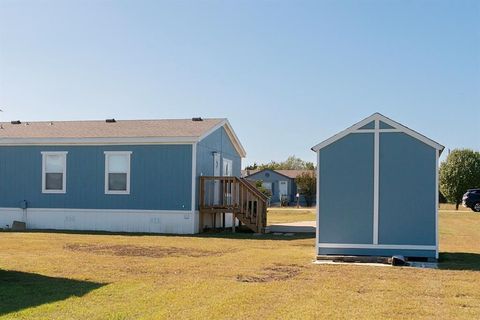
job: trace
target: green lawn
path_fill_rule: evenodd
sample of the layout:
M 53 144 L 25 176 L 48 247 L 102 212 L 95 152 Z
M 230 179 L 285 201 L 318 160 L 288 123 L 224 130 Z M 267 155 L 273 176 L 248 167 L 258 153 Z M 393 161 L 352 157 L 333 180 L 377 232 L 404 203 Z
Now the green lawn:
M 352 319 L 480 319 L 480 215 L 465 211 L 460 213 L 445 211 L 440 213 L 442 263 L 440 270 L 346 265 L 313 265 L 314 238 L 259 236 L 248 234 L 229 234 L 190 236 L 116 235 L 52 233 L 0 233 L 0 319 L 226 319 L 326 319 L 337 318 Z M 271 215 L 273 220 L 290 213 L 280 212 Z M 302 219 L 310 213 L 299 214 Z

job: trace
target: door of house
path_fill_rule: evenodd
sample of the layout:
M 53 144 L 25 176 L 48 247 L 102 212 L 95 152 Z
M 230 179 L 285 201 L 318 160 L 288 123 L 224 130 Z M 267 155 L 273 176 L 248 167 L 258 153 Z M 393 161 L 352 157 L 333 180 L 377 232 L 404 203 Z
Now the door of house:
M 221 173 L 220 158 L 220 153 L 214 153 L 213 156 L 213 175 L 217 177 L 218 175 L 219 177 Z M 214 205 L 218 205 L 220 201 L 220 181 L 218 180 L 214 180 L 214 197 L 213 202 Z
M 288 181 L 279 181 L 279 198 L 281 202 L 284 197 L 288 197 Z
M 231 176 L 233 175 L 232 164 L 233 164 L 232 160 L 227 159 L 223 158 L 223 169 L 222 176 Z M 227 204 L 231 204 L 232 202 L 232 195 L 231 184 L 227 184 L 225 189 L 226 193 L 224 196 L 225 198 L 225 203 Z
M 233 175 L 232 164 L 232 160 L 231 160 L 224 158 L 223 159 L 223 176 L 231 176 Z

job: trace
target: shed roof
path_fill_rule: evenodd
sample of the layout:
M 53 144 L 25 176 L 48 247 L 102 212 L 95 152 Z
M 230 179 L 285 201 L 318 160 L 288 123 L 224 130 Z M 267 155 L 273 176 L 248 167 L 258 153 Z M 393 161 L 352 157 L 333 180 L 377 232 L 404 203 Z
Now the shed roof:
M 375 113 L 370 116 L 364 119 L 348 128 L 325 140 L 310 149 L 316 152 L 323 148 L 344 137 L 349 134 L 358 130 L 364 132 L 375 132 L 375 130 L 379 130 L 383 132 L 401 132 L 406 134 L 436 149 L 441 153 L 444 148 L 444 146 L 409 128 L 379 113 Z M 373 121 L 385 124 L 385 128 L 378 127 L 380 129 L 370 128 L 368 125 Z
M 235 147 L 241 156 L 245 156 L 245 151 L 233 130 L 227 119 L 203 119 L 199 122 L 192 119 L 167 119 L 145 120 L 117 120 L 113 122 L 108 122 L 104 120 L 80 121 L 44 121 L 22 122 L 18 124 L 0 122 L 0 144 L 57 144 L 84 143 L 88 144 L 97 143 L 158 143 L 163 142 L 180 143 L 193 143 L 201 140 L 220 127 L 224 126 Z
M 280 174 L 289 178 L 294 179 L 298 176 L 304 173 L 314 173 L 314 170 L 283 170 L 263 169 L 256 169 L 254 170 L 243 170 L 242 172 L 242 176 L 247 177 L 254 175 L 260 172 L 269 170 Z

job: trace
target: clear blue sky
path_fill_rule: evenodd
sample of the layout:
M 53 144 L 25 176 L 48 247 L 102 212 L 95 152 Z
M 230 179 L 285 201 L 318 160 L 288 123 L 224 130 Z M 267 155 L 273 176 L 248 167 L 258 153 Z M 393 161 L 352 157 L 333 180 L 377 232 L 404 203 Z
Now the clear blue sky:
M 465 147 L 480 149 L 480 1 L 405 1 L 173 1 L 42 1 L 0 0 L 0 108 L 5 109 L 0 118 L 5 121 L 14 119 L 31 120 L 88 119 L 189 118 L 193 116 L 229 118 L 248 153 L 244 164 L 284 159 L 292 154 L 313 162 L 315 156 L 310 147 L 363 118 L 377 111 L 420 132 L 450 148 Z

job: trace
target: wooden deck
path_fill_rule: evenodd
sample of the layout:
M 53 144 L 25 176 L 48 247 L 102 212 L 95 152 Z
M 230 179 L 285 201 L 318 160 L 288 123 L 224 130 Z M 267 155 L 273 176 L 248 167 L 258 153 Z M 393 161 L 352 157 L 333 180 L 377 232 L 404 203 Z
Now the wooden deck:
M 210 217 L 214 226 L 216 225 L 216 213 L 233 213 L 233 220 L 237 219 L 243 224 L 254 232 L 261 233 L 265 232 L 267 212 L 267 197 L 259 191 L 251 183 L 244 179 L 235 177 L 202 176 L 200 179 L 200 197 L 199 201 L 200 223 L 200 231 L 203 231 L 207 217 Z M 225 215 L 223 215 L 222 227 L 225 227 Z M 235 231 L 235 223 L 233 223 L 233 231 Z

